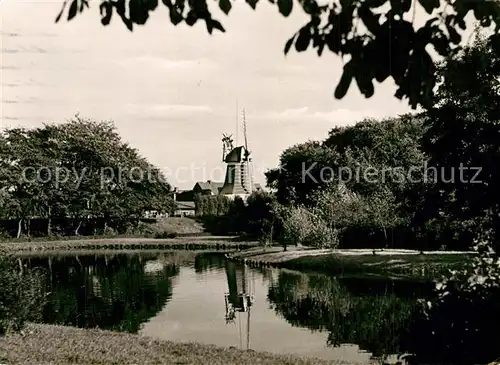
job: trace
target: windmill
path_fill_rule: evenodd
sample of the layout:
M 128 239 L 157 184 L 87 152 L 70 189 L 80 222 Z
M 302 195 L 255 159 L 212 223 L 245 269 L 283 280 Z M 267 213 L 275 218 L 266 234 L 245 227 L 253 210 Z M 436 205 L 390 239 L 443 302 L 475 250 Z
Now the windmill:
M 222 139 L 223 143 L 223 161 L 227 165 L 225 178 L 223 186 L 220 191 L 220 195 L 225 195 L 232 198 L 238 196 L 245 200 L 253 192 L 253 179 L 250 164 L 251 158 L 248 149 L 248 140 L 247 136 L 245 112 L 243 109 L 243 130 L 245 142 L 244 145 L 233 147 L 233 142 L 232 137 L 224 134 Z

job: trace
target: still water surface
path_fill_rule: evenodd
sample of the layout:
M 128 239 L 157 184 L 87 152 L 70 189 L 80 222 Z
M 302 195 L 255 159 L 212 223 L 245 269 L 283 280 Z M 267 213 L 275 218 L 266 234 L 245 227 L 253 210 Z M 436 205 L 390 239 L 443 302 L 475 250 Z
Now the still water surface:
M 403 352 L 402 340 L 416 307 L 416 299 L 430 295 L 430 284 L 369 278 L 338 278 L 315 274 L 305 274 L 275 269 L 257 269 L 226 261 L 221 253 L 198 253 L 177 251 L 169 253 L 89 255 L 83 256 L 63 256 L 23 259 L 32 267 L 43 267 L 47 272 L 47 288 L 51 293 L 44 311 L 44 322 L 138 333 L 163 340 L 188 341 L 249 349 L 351 361 L 366 361 L 373 357 Z M 245 310 L 239 293 L 247 293 L 253 300 Z

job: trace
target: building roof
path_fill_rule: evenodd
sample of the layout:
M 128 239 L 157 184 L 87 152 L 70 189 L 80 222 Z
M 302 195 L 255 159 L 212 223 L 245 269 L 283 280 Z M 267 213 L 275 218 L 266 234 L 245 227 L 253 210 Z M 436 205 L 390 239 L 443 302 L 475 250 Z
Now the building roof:
M 223 183 L 219 182 L 208 181 L 204 182 L 200 181 L 195 184 L 195 188 L 197 184 L 199 186 L 201 190 L 206 191 L 211 191 L 213 195 L 218 195 L 220 190 L 223 187 Z
M 179 210 L 194 210 L 195 208 L 195 203 L 192 201 L 180 201 L 176 202 L 176 209 Z

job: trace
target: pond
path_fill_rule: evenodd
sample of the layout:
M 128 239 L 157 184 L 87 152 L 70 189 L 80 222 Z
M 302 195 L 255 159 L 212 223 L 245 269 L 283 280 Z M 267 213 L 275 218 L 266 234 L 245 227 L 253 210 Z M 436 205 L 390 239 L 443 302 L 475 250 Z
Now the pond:
M 43 322 L 137 333 L 164 340 L 189 341 L 248 349 L 350 361 L 366 361 L 373 357 L 406 352 L 411 339 L 408 335 L 408 329 L 415 316 L 418 298 L 428 298 L 431 294 L 431 283 L 425 283 L 365 277 L 333 277 L 317 274 L 306 274 L 283 270 L 264 268 L 253 268 L 225 260 L 223 253 L 191 252 L 175 252 L 39 257 L 22 258 L 28 266 L 44 268 L 47 273 L 47 288 L 50 292 L 49 300 L 44 309 Z

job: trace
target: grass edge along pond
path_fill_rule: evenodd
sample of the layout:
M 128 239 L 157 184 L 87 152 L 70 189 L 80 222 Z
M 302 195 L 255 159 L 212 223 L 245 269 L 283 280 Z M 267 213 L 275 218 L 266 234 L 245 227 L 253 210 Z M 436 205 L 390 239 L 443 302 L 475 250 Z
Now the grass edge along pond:
M 185 343 L 156 340 L 132 334 L 113 332 L 94 329 L 83 329 L 54 325 L 28 324 L 22 333 L 9 334 L 0 339 L 0 363 L 17 364 L 49 364 L 58 365 L 67 364 L 92 365 L 103 364 L 212 364 L 242 365 L 267 364 L 286 365 L 352 365 L 361 363 L 342 361 L 328 361 L 315 358 L 306 358 L 288 355 L 281 355 L 264 352 L 249 351 L 192 343 Z
M 243 261 L 253 266 L 268 266 L 308 272 L 312 271 L 330 274 L 358 274 L 388 276 L 394 278 L 404 278 L 411 279 L 432 280 L 453 269 L 462 268 L 475 253 L 471 252 L 445 252 L 439 251 L 421 252 L 410 250 L 378 250 L 350 249 L 346 250 L 332 249 L 317 249 L 299 248 L 286 250 L 276 247 L 269 248 L 252 248 L 232 254 L 227 254 L 228 258 L 238 261 Z
M 32 251 L 63 250 L 100 250 L 104 249 L 125 250 L 131 249 L 135 250 L 146 249 L 181 249 L 186 250 L 209 249 L 226 249 L 230 248 L 243 249 L 257 246 L 259 242 L 247 241 L 238 241 L 235 237 L 225 236 L 184 236 L 186 237 L 166 238 L 137 238 L 132 237 L 94 238 L 69 239 L 57 240 L 45 240 L 26 242 L 0 242 L 0 248 L 9 253 Z

